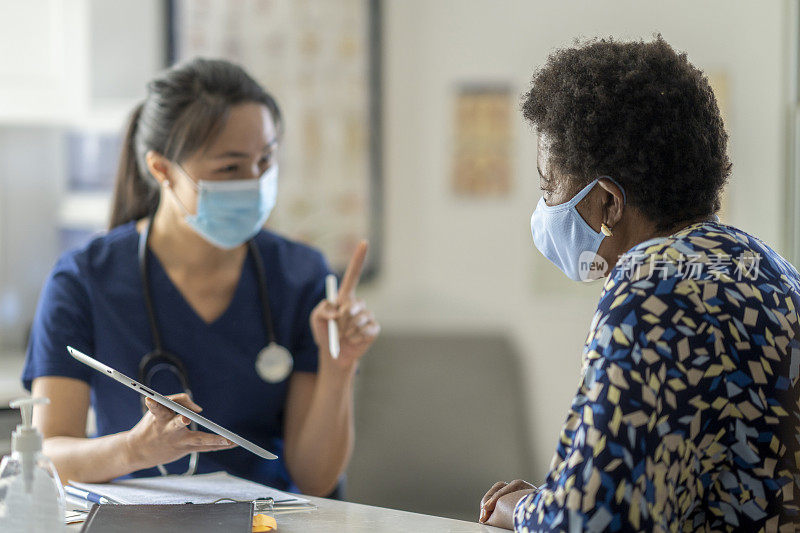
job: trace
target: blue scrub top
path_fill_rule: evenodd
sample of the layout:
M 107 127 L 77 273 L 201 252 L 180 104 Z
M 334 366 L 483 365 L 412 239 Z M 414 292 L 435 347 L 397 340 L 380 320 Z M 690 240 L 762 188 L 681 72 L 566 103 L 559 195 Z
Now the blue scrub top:
M 46 281 L 34 320 L 22 380 L 29 391 L 33 379 L 42 376 L 63 376 L 83 380 L 91 386 L 91 403 L 96 413 L 98 437 L 131 429 L 142 417 L 140 395 L 68 356 L 66 345 L 71 345 L 135 379 L 140 359 L 154 348 L 146 311 L 137 257 L 138 235 L 133 221 L 98 237 L 82 248 L 63 255 Z M 193 399 L 204 409 L 201 414 L 282 457 L 270 462 L 240 448 L 199 454 L 198 474 L 221 470 L 284 490 L 296 490 L 283 463 L 283 423 L 289 379 L 273 385 L 262 380 L 255 371 L 256 354 L 267 344 L 255 264 L 249 253 L 229 308 L 210 325 L 203 321 L 181 295 L 154 254 L 149 254 L 150 289 L 164 349 L 180 357 L 186 366 Z M 324 281 L 329 269 L 320 252 L 263 230 L 254 239 L 263 258 L 276 339 L 294 355 L 294 372 L 317 372 L 318 351 L 309 326 L 310 311 L 324 298 Z M 165 395 L 181 391 L 176 380 L 163 370 L 156 375 L 151 386 Z M 188 466 L 188 457 L 165 466 L 172 473 L 183 473 Z M 133 476 L 158 475 L 156 468 L 135 472 Z

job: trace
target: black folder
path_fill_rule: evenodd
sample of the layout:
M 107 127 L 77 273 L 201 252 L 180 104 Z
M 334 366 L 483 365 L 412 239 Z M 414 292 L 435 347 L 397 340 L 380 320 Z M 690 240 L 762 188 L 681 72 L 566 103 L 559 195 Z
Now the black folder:
M 253 505 L 250 501 L 238 503 L 143 505 L 94 504 L 80 532 L 85 533 L 114 533 L 133 532 L 172 533 L 178 531 L 190 531 L 195 533 L 216 532 L 224 531 L 228 533 L 252 533 Z

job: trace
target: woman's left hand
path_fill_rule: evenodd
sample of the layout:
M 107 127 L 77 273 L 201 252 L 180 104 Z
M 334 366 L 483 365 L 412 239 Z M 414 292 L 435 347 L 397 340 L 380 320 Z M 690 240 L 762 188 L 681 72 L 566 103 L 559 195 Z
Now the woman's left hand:
M 320 351 L 321 367 L 331 363 L 341 369 L 352 369 L 374 342 L 380 331 L 380 326 L 363 301 L 356 298 L 355 293 L 361 274 L 368 247 L 367 242 L 363 240 L 357 248 L 344 275 L 336 303 L 331 303 L 326 300 L 321 301 L 312 312 L 310 320 L 313 337 Z M 338 327 L 340 352 L 337 359 L 332 358 L 329 348 L 328 323 L 330 319 L 336 320 Z
M 517 503 L 526 496 L 537 490 L 534 486 L 523 480 L 518 479 L 509 483 L 501 482 L 496 483 L 484 496 L 481 501 L 479 522 L 498 527 L 513 529 L 513 514 Z

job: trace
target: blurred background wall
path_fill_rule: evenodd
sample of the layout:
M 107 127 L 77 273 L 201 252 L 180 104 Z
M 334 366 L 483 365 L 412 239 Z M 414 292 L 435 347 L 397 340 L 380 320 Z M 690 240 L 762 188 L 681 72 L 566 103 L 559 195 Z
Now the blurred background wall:
M 724 97 L 733 171 L 722 219 L 759 237 L 783 253 L 791 254 L 789 226 L 796 208 L 789 198 L 789 112 L 793 92 L 796 6 L 794 1 L 694 0 L 533 1 L 524 0 L 382 0 L 382 12 L 383 230 L 378 274 L 360 290 L 384 326 L 383 337 L 364 363 L 359 386 L 359 439 L 351 471 L 350 496 L 357 501 L 470 518 L 482 492 L 498 479 L 525 476 L 538 483 L 547 471 L 561 425 L 577 385 L 581 350 L 601 284 L 578 285 L 567 280 L 532 247 L 528 219 L 538 199 L 535 138 L 516 109 L 533 73 L 551 51 L 580 37 L 650 38 L 657 32 L 717 81 Z M 49 27 L 31 10 L 14 19 L 0 15 L 0 95 L 0 334 L 2 383 L 16 387 L 21 351 L 42 279 L 69 238 L 63 227 L 81 226 L 82 215 L 104 203 L 104 196 L 63 195 L 68 172 L 64 154 L 71 130 L 113 131 L 143 92 L 144 82 L 163 66 L 163 4 L 158 0 L 72 0 L 61 3 L 38 0 L 23 5 L 50 13 Z M 450 184 L 455 137 L 454 94 L 462 84 L 504 84 L 514 93 L 510 194 L 491 198 L 453 196 Z M 27 50 L 38 50 L 36 35 L 85 50 L 74 55 L 28 58 Z M 51 94 L 48 106 L 30 87 L 64 96 L 66 103 Z M 0 0 L 0 11 L 19 10 L 20 2 Z M 423 460 L 445 449 L 451 459 Z M 424 424 L 413 425 L 414 416 L 428 416 Z M 397 449 L 380 448 L 393 441 Z M 69 88 L 80 96 L 63 95 Z

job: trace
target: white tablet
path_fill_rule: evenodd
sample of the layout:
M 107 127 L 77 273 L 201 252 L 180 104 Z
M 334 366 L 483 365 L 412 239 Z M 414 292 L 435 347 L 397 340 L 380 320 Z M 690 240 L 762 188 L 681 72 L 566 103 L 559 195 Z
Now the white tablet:
M 273 460 L 279 457 L 232 432 L 191 410 L 148 388 L 119 372 L 68 345 L 67 350 L 70 355 L 79 361 L 112 378 L 143 395 L 152 399 L 175 412 L 187 417 L 191 420 L 262 458 Z

